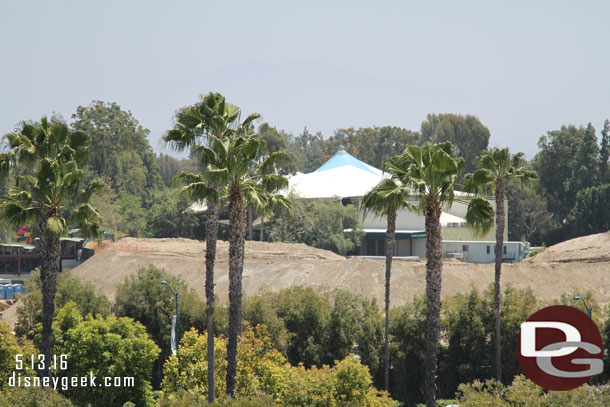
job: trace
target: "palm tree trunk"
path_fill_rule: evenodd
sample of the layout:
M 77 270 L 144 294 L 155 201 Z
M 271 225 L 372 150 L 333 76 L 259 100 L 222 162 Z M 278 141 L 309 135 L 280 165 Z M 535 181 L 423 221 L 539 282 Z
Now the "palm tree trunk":
M 244 257 L 244 249 L 246 226 L 246 216 L 245 209 L 243 205 L 243 193 L 240 185 L 232 185 L 229 197 L 229 219 L 230 223 L 229 236 L 229 300 L 230 304 L 229 311 L 229 335 L 227 347 L 227 364 L 226 391 L 229 396 L 235 398 L 236 382 L 237 348 L 238 337 L 241 330 L 242 280 Z
M 218 205 L 208 202 L 208 207 L 206 225 L 206 252 L 205 256 L 206 268 L 206 273 L 205 288 L 207 313 L 206 317 L 207 331 L 207 350 L 208 370 L 207 374 L 208 384 L 208 401 L 211 403 L 215 401 L 215 356 L 214 352 L 215 348 L 214 325 L 214 271 L 217 241 L 219 209 Z
M 435 407 L 437 388 L 436 383 L 437 361 L 438 346 L 440 331 L 441 288 L 442 280 L 442 270 L 441 231 L 440 220 L 441 208 L 439 203 L 435 198 L 429 199 L 424 209 L 426 234 L 426 284 L 427 306 L 426 333 L 425 378 L 425 389 L 426 407 Z
M 38 373 L 43 377 L 51 377 L 50 366 L 52 358 L 52 325 L 55 308 L 55 299 L 57 287 L 57 282 L 60 266 L 61 241 L 58 237 L 52 236 L 46 233 L 46 223 L 48 216 L 41 215 L 38 225 L 40 232 L 41 272 L 42 294 L 42 350 L 45 360 L 45 368 Z
M 496 186 L 496 235 L 495 258 L 495 280 L 494 284 L 495 298 L 495 334 L 496 378 L 498 382 L 502 382 L 501 365 L 501 315 L 500 311 L 501 303 L 501 287 L 500 283 L 503 252 L 505 222 L 504 201 L 504 183 L 502 178 L 498 178 Z
M 385 281 L 385 327 L 384 350 L 384 389 L 389 392 L 389 322 L 390 300 L 390 290 L 391 270 L 395 240 L 396 218 L 396 210 L 390 210 L 387 216 L 386 266 Z

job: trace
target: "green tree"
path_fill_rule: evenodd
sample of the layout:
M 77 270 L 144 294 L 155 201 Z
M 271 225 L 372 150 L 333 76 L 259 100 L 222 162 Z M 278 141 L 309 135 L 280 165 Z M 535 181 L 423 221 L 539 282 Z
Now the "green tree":
M 265 143 L 260 137 L 247 133 L 252 122 L 260 116 L 252 114 L 244 120 L 235 136 L 222 140 L 214 136 L 209 137 L 210 147 L 197 147 L 212 181 L 226 189 L 229 211 L 229 334 L 227 352 L 227 394 L 234 398 L 235 393 L 237 340 L 241 327 L 242 282 L 246 221 L 246 202 L 261 202 L 259 206 L 263 207 L 265 201 L 269 201 L 271 192 L 287 186 L 287 179 L 275 173 L 275 165 L 284 156 L 279 152 L 268 154 Z M 283 199 L 284 205 L 289 208 L 289 201 Z
M 493 344 L 490 339 L 493 329 L 489 329 L 493 324 L 493 309 L 490 301 L 481 297 L 479 293 L 474 287 L 469 293 L 456 295 L 443 301 L 443 329 L 446 345 L 441 351 L 440 362 L 441 394 L 452 395 L 460 383 L 469 383 L 476 379 L 483 380 L 492 375 L 493 357 Z
M 196 158 L 188 158 L 178 159 L 166 154 L 160 154 L 157 158 L 157 163 L 159 167 L 161 176 L 166 186 L 171 188 L 174 177 L 181 171 L 196 172 L 199 170 L 199 164 Z
M 13 407 L 11 406 L 30 407 L 75 407 L 69 400 L 58 393 L 54 390 L 49 388 L 33 387 L 14 387 L 6 391 L 0 393 L 0 406 Z
M 72 116 L 73 122 L 72 127 L 76 130 L 83 131 L 91 136 L 91 157 L 88 168 L 96 175 L 109 178 L 117 193 L 122 191 L 135 195 L 141 194 L 145 190 L 152 190 L 162 188 L 163 183 L 154 153 L 148 141 L 149 130 L 142 126 L 130 111 L 122 110 L 120 106 L 113 102 L 108 103 L 94 99 L 89 106 L 79 106 Z
M 489 130 L 475 116 L 469 115 L 464 116 L 453 114 L 428 114 L 426 120 L 422 122 L 420 131 L 423 142 L 440 143 L 447 141 L 451 142 L 455 147 L 457 155 L 465 159 L 465 171 L 470 172 L 474 171 L 477 157 L 487 148 L 490 136 Z
M 495 290 L 495 324 L 496 380 L 502 382 L 501 357 L 501 297 L 501 270 L 503 259 L 504 237 L 506 218 L 505 207 L 504 203 L 506 183 L 511 180 L 527 181 L 536 177 L 535 172 L 527 170 L 523 167 L 522 162 L 523 153 L 511 155 L 508 148 L 492 148 L 484 152 L 478 159 L 478 170 L 472 174 L 466 175 L 464 182 L 464 190 L 468 192 L 474 192 L 480 189 L 494 188 L 494 192 L 496 207 L 495 221 L 496 225 L 495 268 L 494 286 Z
M 328 364 L 333 364 L 338 360 L 342 360 L 352 354 L 357 354 L 363 364 L 367 365 L 371 372 L 377 372 L 381 365 L 379 357 L 382 339 L 382 320 L 378 305 L 375 300 L 370 300 L 362 296 L 343 289 L 336 289 L 327 297 L 332 305 L 330 311 L 327 325 L 324 329 L 322 348 L 325 353 L 323 363 Z
M 603 129 L 601 133 L 602 134 L 601 145 L 599 154 L 600 166 L 599 172 L 600 176 L 600 183 L 603 184 L 610 183 L 610 165 L 608 161 L 610 157 L 610 122 L 607 118 L 604 123 Z
M 412 189 L 418 200 L 417 208 L 424 213 L 426 234 L 426 287 L 427 309 L 426 336 L 425 387 L 427 407 L 434 407 L 436 395 L 436 378 L 438 345 L 440 330 L 441 286 L 442 260 L 440 215 L 444 206 L 451 206 L 455 198 L 455 189 L 458 178 L 464 170 L 464 158 L 455 158 L 453 145 L 449 142 L 438 144 L 425 144 L 421 146 L 408 146 L 401 156 L 389 161 L 388 166 L 404 186 Z M 469 225 L 483 231 L 489 230 L 493 221 L 492 213 L 493 209 L 487 200 L 473 196 L 469 202 L 466 218 Z
M 398 211 L 404 208 L 408 208 L 414 210 L 409 203 L 408 200 L 411 190 L 399 181 L 398 174 L 393 171 L 396 165 L 384 165 L 384 169 L 390 174 L 390 178 L 384 179 L 364 195 L 362 202 L 364 217 L 371 212 L 379 216 L 386 216 L 387 220 L 386 241 L 385 278 L 385 330 L 384 353 L 384 389 L 389 391 L 389 321 L 390 299 L 390 287 L 392 260 L 395 246 L 395 240 L 396 220 Z M 399 158 L 395 157 L 387 161 L 390 162 Z
M 304 173 L 309 173 L 320 167 L 323 163 L 331 157 L 334 151 L 330 152 L 325 150 L 325 142 L 321 133 L 311 134 L 306 127 L 305 127 L 302 133 L 290 141 L 288 150 L 295 154 L 297 161 L 297 171 Z
M 323 346 L 324 336 L 329 323 L 331 307 L 327 298 L 316 292 L 310 287 L 302 287 L 296 286 L 281 290 L 277 293 L 269 292 L 263 292 L 258 296 L 250 300 L 245 307 L 244 316 L 248 323 L 253 325 L 264 324 L 269 327 L 272 338 L 278 349 L 284 353 L 291 364 L 295 365 L 302 363 L 307 367 L 328 363 Z
M 368 164 L 378 168 L 382 168 L 385 161 L 391 157 L 402 153 L 407 145 L 414 145 L 421 144 L 420 133 L 398 127 L 392 126 L 384 126 L 382 127 L 369 127 L 356 129 L 352 128 L 338 129 L 325 143 L 325 151 L 332 155 L 337 149 L 341 145 L 351 153 Z
M 596 142 L 595 132 L 592 126 L 578 128 L 572 126 L 562 126 L 560 130 L 550 131 L 539 139 L 538 145 L 540 150 L 534 158 L 534 168 L 540 179 L 540 186 L 547 203 L 548 208 L 558 223 L 562 225 L 569 212 L 573 208 L 578 191 L 596 185 L 599 167 L 598 153 L 599 149 Z
M 205 306 L 194 291 L 187 288 L 187 284 L 181 279 L 162 270 L 150 266 L 138 270 L 137 274 L 130 277 L 117 287 L 114 309 L 115 314 L 120 317 L 129 317 L 142 324 L 152 339 L 161 350 L 160 356 L 155 362 L 153 369 L 153 383 L 156 387 L 161 384 L 163 364 L 170 354 L 171 326 L 172 316 L 175 312 L 174 299 L 168 292 L 167 287 L 162 285 L 160 281 L 168 281 L 174 289 L 178 290 L 180 302 L 178 319 L 181 335 L 192 327 L 202 331 L 205 327 Z
M 72 387 L 65 393 L 78 405 L 89 405 L 93 407 L 120 406 L 127 402 L 131 402 L 138 406 L 154 406 L 150 378 L 153 364 L 160 350 L 148 336 L 143 326 L 129 318 L 118 318 L 111 316 L 106 318 L 89 316 L 83 319 L 75 304 L 69 301 L 59 312 L 54 322 L 55 335 L 58 339 L 55 344 L 55 353 L 67 355 L 67 369 L 56 372 L 61 377 L 82 377 L 92 375 L 98 379 L 97 387 Z M 106 387 L 98 383 L 107 377 L 120 378 L 133 377 L 134 385 Z
M 304 243 L 310 246 L 332 251 L 341 255 L 346 255 L 357 247 L 364 233 L 359 223 L 358 213 L 354 205 L 343 206 L 340 202 L 310 201 L 292 197 L 291 202 L 292 209 L 291 213 L 281 213 L 275 217 L 274 221 L 270 226 L 267 234 L 270 241 L 275 242 Z
M 568 224 L 574 236 L 582 236 L 591 234 L 607 232 L 610 228 L 610 192 L 610 184 L 604 184 L 597 187 L 586 188 L 578 192 L 575 204 L 568 216 Z
M 85 283 L 70 271 L 65 271 L 60 274 L 57 280 L 57 291 L 55 301 L 56 308 L 62 308 L 66 303 L 71 301 L 75 303 L 80 311 L 84 315 L 100 315 L 105 317 L 110 314 L 110 303 L 108 299 L 105 295 L 97 293 L 94 285 L 89 282 Z M 24 335 L 33 339 L 37 325 L 42 322 L 42 283 L 39 269 L 34 269 L 24 284 L 24 289 L 27 294 L 20 300 L 21 304 L 17 309 L 18 325 L 16 329 L 16 334 L 20 336 Z
M 176 114 L 174 127 L 164 135 L 164 141 L 174 146 L 177 150 L 182 151 L 188 148 L 193 152 L 209 143 L 209 138 L 214 137 L 220 140 L 224 140 L 234 131 L 239 119 L 241 112 L 239 108 L 226 102 L 224 97 L 219 93 L 210 93 L 201 98 L 200 102 L 183 108 Z M 201 173 L 182 171 L 175 178 L 176 182 L 185 184 L 181 191 L 189 196 L 190 200 L 203 202 L 207 204 L 206 222 L 206 250 L 205 259 L 206 269 L 205 286 L 207 311 L 208 353 L 209 366 L 208 373 L 208 400 L 212 403 L 215 399 L 214 366 L 214 271 L 218 233 L 218 222 L 220 185 Z M 199 168 L 206 168 L 208 163 L 202 161 Z
M 508 203 L 507 220 L 508 237 L 509 241 L 519 241 L 523 240 L 538 246 L 543 243 L 542 236 L 550 229 L 552 221 L 551 214 L 548 212 L 544 197 L 540 195 L 538 186 L 539 180 L 535 180 L 530 183 L 526 184 L 519 182 L 508 182 L 506 185 L 506 195 Z
M 9 384 L 9 379 L 13 374 L 17 377 L 31 377 L 35 376 L 35 372 L 26 368 L 18 369 L 18 362 L 17 356 L 18 354 L 25 367 L 32 356 L 38 353 L 30 341 L 25 341 L 20 345 L 15 336 L 11 331 L 10 327 L 4 322 L 0 322 L 0 389 L 5 389 Z
M 390 326 L 391 339 L 390 344 L 392 367 L 390 378 L 390 386 L 392 397 L 403 402 L 408 406 L 416 405 L 415 403 L 425 399 L 423 373 L 425 367 L 426 343 L 425 339 L 426 325 L 426 301 L 425 296 L 415 297 L 411 303 L 391 309 Z
M 23 123 L 17 132 L 5 134 L 5 139 L 10 149 L 8 153 L 0 155 L 0 169 L 5 175 L 17 165 L 30 166 L 36 175 L 17 176 L 16 186 L 8 191 L 7 195 L 0 197 L 0 212 L 15 225 L 32 224 L 37 225 L 40 237 L 42 296 L 42 352 L 47 360 L 51 360 L 52 331 L 52 322 L 55 306 L 55 298 L 60 264 L 61 238 L 67 231 L 68 225 L 78 226 L 84 236 L 95 236 L 99 238 L 101 234 L 101 216 L 89 203 L 92 194 L 104 187 L 100 182 L 93 182 L 81 189 L 84 174 L 82 170 L 90 150 L 90 137 L 82 131 L 71 131 L 65 123 L 52 121 L 43 116 L 40 123 Z M 48 367 L 42 374 L 49 375 Z M 71 205 L 71 214 L 67 211 Z
M 158 202 L 153 204 L 146 215 L 146 230 L 148 236 L 156 238 L 172 238 L 179 237 L 202 240 L 205 236 L 203 232 L 203 223 L 198 216 L 189 210 L 189 204 L 185 196 L 177 196 L 169 190 L 168 191 L 160 192 Z

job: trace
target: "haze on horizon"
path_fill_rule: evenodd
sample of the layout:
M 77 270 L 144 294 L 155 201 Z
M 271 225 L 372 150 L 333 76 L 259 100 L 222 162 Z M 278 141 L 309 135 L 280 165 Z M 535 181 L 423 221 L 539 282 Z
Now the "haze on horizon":
M 151 143 L 157 152 L 174 153 L 158 140 L 171 125 L 175 110 L 196 101 L 199 94 L 218 90 L 246 113 L 259 112 L 271 125 L 297 135 L 306 127 L 327 137 L 339 128 L 393 125 L 417 131 L 428 113 L 474 114 L 491 130 L 490 146 L 505 146 L 533 157 L 540 136 L 565 124 L 585 125 L 591 121 L 599 133 L 604 120 L 610 117 L 610 55 L 608 51 L 610 3 L 598 1 L 515 1 L 511 2 L 463 1 L 410 2 L 318 1 L 295 3 L 276 0 L 256 2 L 152 1 L 123 1 L 85 2 L 70 0 L 50 1 L 5 2 L 0 7 L 0 48 L 4 59 L 0 67 L 0 90 L 3 100 L 0 112 L 0 133 L 9 132 L 22 120 L 36 120 L 56 112 L 68 120 L 78 105 L 87 105 L 93 100 L 115 101 L 151 130 Z

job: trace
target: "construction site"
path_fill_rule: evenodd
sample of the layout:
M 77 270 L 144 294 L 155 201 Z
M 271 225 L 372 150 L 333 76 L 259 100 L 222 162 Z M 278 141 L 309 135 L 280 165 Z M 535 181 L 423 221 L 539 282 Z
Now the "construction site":
M 273 243 L 247 241 L 243 279 L 244 295 L 254 295 L 265 289 L 278 290 L 295 285 L 311 287 L 323 291 L 342 287 L 375 299 L 378 304 L 383 304 L 385 263 L 384 259 L 372 259 L 357 257 L 343 257 L 329 251 L 317 249 L 301 244 Z M 602 306 L 610 302 L 610 232 L 570 240 L 548 248 L 535 256 L 518 263 L 503 265 L 502 284 L 522 289 L 530 288 L 539 300 L 553 300 L 565 293 L 582 293 L 590 291 L 594 299 Z M 187 239 L 152 239 L 124 238 L 116 242 L 108 242 L 97 249 L 95 254 L 74 269 L 74 273 L 84 281 L 93 283 L 98 291 L 113 300 L 117 286 L 140 268 L 152 265 L 179 276 L 204 299 L 205 267 L 204 263 L 205 243 Z M 442 296 L 450 296 L 468 291 L 473 287 L 484 290 L 494 281 L 494 264 L 473 264 L 454 259 L 444 259 Z M 392 272 L 392 306 L 400 306 L 425 293 L 425 259 L 395 259 Z M 226 302 L 228 298 L 228 242 L 218 241 L 215 275 L 216 292 L 221 302 Z M 16 322 L 15 306 L 2 312 L 2 320 L 11 323 Z

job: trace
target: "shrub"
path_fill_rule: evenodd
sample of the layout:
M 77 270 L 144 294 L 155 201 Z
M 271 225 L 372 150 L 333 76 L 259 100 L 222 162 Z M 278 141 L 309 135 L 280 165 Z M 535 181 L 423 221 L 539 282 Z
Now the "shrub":
M 218 398 L 214 404 L 208 404 L 206 396 L 197 391 L 189 390 L 188 391 L 180 390 L 169 398 L 163 395 L 159 402 L 158 407 L 239 407 L 273 407 L 278 406 L 271 397 L 265 395 L 251 396 L 241 396 L 234 399 L 226 396 Z
M 9 378 L 13 375 L 13 371 L 18 376 L 34 376 L 35 372 L 31 370 L 22 370 L 16 371 L 16 360 L 15 356 L 18 354 L 22 355 L 22 360 L 26 362 L 30 359 L 30 355 L 38 353 L 30 341 L 25 340 L 21 346 L 6 323 L 0 321 L 0 389 L 4 388 L 7 386 Z
M 58 313 L 53 325 L 54 342 L 54 354 L 67 354 L 67 369 L 56 371 L 57 376 L 68 377 L 80 377 L 92 375 L 97 378 L 98 387 L 75 387 L 65 391 L 69 398 L 78 405 L 103 406 L 119 406 L 130 400 L 138 406 L 150 406 L 154 404 L 150 382 L 152 366 L 160 350 L 148 336 L 143 326 L 129 318 L 106 317 L 89 315 L 83 319 L 74 303 L 68 302 Z M 134 387 L 106 387 L 100 386 L 105 377 L 134 377 Z
M 0 407 L 74 407 L 74 405 L 66 398 L 51 389 L 36 387 L 14 387 L 1 392 L 0 393 Z
M 88 282 L 84 283 L 75 275 L 70 271 L 65 271 L 59 275 L 57 283 L 56 303 L 56 311 L 70 301 L 76 304 L 82 315 L 89 314 L 107 316 L 110 314 L 110 303 L 107 297 L 101 294 L 97 295 L 94 285 Z M 36 325 L 42 322 L 42 299 L 40 273 L 38 268 L 31 273 L 30 278 L 24 282 L 24 289 L 27 294 L 20 301 L 21 305 L 17 309 L 18 325 L 16 329 L 17 336 L 26 336 L 33 339 L 36 329 Z
M 339 288 L 327 294 L 321 294 L 308 287 L 291 287 L 277 292 L 264 292 L 245 301 L 244 318 L 250 325 L 263 324 L 267 326 L 274 345 L 278 349 L 284 354 L 293 366 L 302 363 L 307 367 L 314 365 L 332 364 L 336 360 L 341 360 L 351 353 L 356 353 L 361 356 L 363 363 L 368 365 L 374 373 L 380 365 L 380 358 L 383 342 L 383 318 L 375 301 Z
M 245 396 L 258 394 L 262 392 L 272 395 L 280 392 L 286 384 L 286 377 L 289 366 L 284 358 L 273 346 L 265 327 L 249 327 L 240 337 L 238 345 L 237 382 L 237 393 Z M 165 364 L 162 388 L 165 393 L 175 392 L 177 388 L 192 389 L 203 395 L 207 395 L 207 333 L 200 334 L 194 329 L 185 334 L 181 341 L 177 357 L 172 355 Z M 223 394 L 226 390 L 226 338 L 215 338 L 215 374 L 216 394 Z
M 460 385 L 458 395 L 458 402 L 461 407 L 580 407 L 584 406 L 591 407 L 602 407 L 610 405 L 610 392 L 607 387 L 583 386 L 569 391 L 553 392 L 547 392 L 526 378 L 522 375 L 516 377 L 512 385 L 507 387 L 494 381 L 487 381 L 483 383 L 476 381 L 471 384 Z
M 131 276 L 117 287 L 114 311 L 117 316 L 132 318 L 145 326 L 148 333 L 161 350 L 160 356 L 153 368 L 153 383 L 156 387 L 161 384 L 163 364 L 170 354 L 171 326 L 172 317 L 175 312 L 175 305 L 174 298 L 167 286 L 162 285 L 161 281 L 168 281 L 173 289 L 179 291 L 179 326 L 181 335 L 192 327 L 198 330 L 203 330 L 206 322 L 206 307 L 194 290 L 187 288 L 187 284 L 182 279 L 152 266 L 138 270 L 137 274 Z

